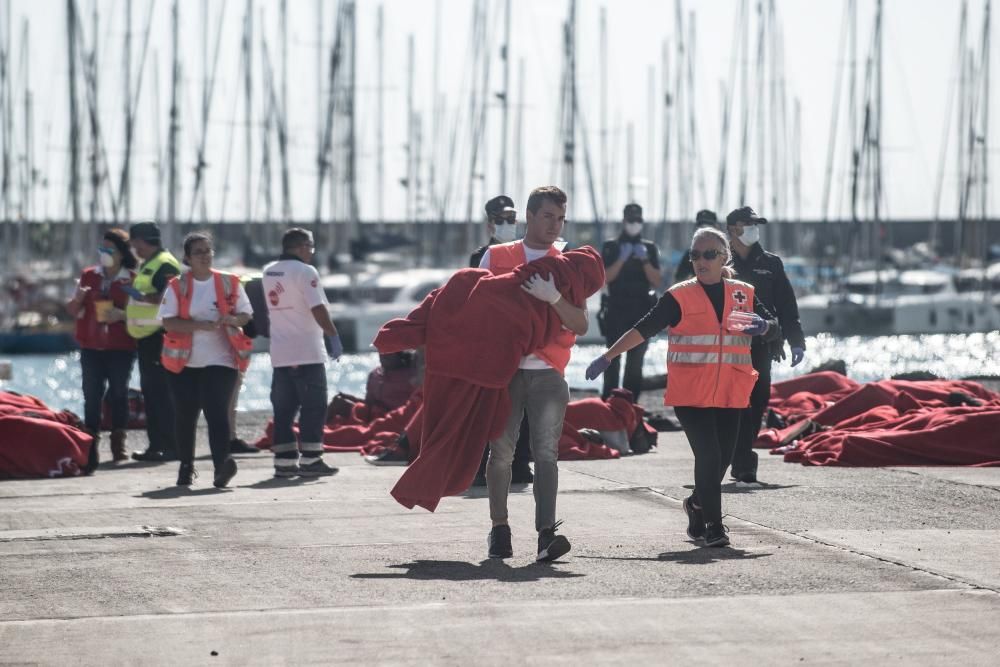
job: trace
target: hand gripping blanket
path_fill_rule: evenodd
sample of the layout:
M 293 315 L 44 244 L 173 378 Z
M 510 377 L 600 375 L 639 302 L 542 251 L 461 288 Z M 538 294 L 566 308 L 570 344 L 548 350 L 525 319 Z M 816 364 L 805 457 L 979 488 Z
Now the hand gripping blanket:
M 405 471 L 391 492 L 394 498 L 409 509 L 417 505 L 433 511 L 442 497 L 466 491 L 479 467 L 485 442 L 499 436 L 511 409 L 507 388 L 523 357 L 551 343 L 562 329 L 562 323 L 552 306 L 535 298 L 520 288 L 524 281 L 536 273 L 552 277 L 564 299 L 580 307 L 604 285 L 604 268 L 599 252 L 588 246 L 555 256 L 542 258 L 516 268 L 512 273 L 494 276 L 484 269 L 460 269 L 445 285 L 428 295 L 408 316 L 385 323 L 373 343 L 382 354 L 425 347 L 424 399 L 420 454 Z

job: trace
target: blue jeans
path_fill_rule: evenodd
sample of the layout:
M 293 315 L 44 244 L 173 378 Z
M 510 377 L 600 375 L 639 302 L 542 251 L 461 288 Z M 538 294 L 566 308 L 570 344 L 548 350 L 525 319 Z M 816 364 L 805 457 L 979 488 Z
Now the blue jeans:
M 326 420 L 327 400 L 327 385 L 325 363 L 304 365 L 273 368 L 270 396 L 274 415 L 274 443 L 272 447 L 276 468 L 287 466 L 294 467 L 301 450 L 303 466 L 320 459 L 322 452 L 323 428 Z M 299 433 L 298 444 L 292 427 L 297 414 L 299 418 Z

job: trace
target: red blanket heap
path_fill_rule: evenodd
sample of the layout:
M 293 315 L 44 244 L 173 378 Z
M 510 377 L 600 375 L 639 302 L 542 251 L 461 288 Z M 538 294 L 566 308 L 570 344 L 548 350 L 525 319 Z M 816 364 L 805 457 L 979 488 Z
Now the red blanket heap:
M 801 437 L 796 446 L 774 449 L 774 453 L 783 453 L 786 461 L 814 465 L 884 466 L 891 465 L 956 465 L 985 466 L 1000 465 L 1000 396 L 973 382 L 959 381 L 882 381 L 861 385 L 832 373 L 818 373 L 775 384 L 772 390 L 771 407 L 791 423 L 787 429 L 763 431 L 755 446 L 774 448 L 785 443 L 807 418 L 822 429 Z M 955 405 L 969 398 L 982 405 Z
M 79 475 L 87 462 L 93 438 L 79 428 L 80 420 L 70 412 L 54 412 L 39 399 L 10 392 L 0 392 L 0 478 L 58 477 Z
M 392 489 L 393 498 L 408 508 L 419 505 L 433 512 L 442 497 L 461 493 L 469 487 L 479 465 L 486 442 L 500 435 L 510 410 L 507 388 L 522 358 L 552 341 L 563 326 L 553 308 L 526 293 L 520 285 L 535 272 L 552 276 L 564 299 L 580 306 L 605 283 L 602 257 L 592 248 L 586 247 L 553 257 L 545 257 L 517 268 L 510 274 L 495 276 L 482 269 L 467 269 L 457 272 L 443 287 L 431 293 L 420 306 L 403 319 L 392 320 L 383 327 L 373 343 L 382 354 L 425 346 L 426 369 L 420 454 Z

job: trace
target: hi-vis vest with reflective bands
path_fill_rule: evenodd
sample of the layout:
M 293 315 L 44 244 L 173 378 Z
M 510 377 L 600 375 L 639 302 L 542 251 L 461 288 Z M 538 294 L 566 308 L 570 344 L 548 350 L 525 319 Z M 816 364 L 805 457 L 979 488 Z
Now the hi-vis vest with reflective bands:
M 158 317 L 159 303 L 147 303 L 131 298 L 126 306 L 126 324 L 129 335 L 137 339 L 145 338 L 157 332 L 163 326 Z M 177 259 L 169 252 L 162 249 L 159 253 L 142 264 L 137 273 L 132 284 L 135 289 L 145 295 L 153 294 L 157 292 L 152 282 L 153 278 L 157 272 L 164 264 L 168 264 L 176 268 L 180 272 L 181 266 Z
M 750 347 L 751 336 L 729 331 L 724 328 L 727 313 L 736 310 L 752 313 L 754 289 L 751 284 L 724 278 L 723 324 L 719 322 L 714 308 L 703 287 L 694 278 L 673 286 L 669 291 L 681 307 L 681 321 L 668 331 L 667 386 L 664 403 L 671 406 L 738 408 L 748 407 L 750 395 L 759 374 L 752 367 Z
M 161 360 L 163 367 L 172 372 L 179 373 L 185 368 L 191 355 L 193 339 L 193 333 L 166 332 L 164 339 Z M 231 313 L 231 302 L 235 304 L 241 280 L 235 275 L 212 270 L 213 274 L 217 306 L 220 316 L 224 317 Z M 253 343 L 238 327 L 226 326 L 225 331 L 234 355 L 234 361 L 238 369 L 242 372 L 248 367 Z M 178 301 L 178 317 L 190 320 L 190 309 L 193 297 L 192 277 L 190 271 L 171 279 L 168 288 L 174 291 Z
M 500 275 L 512 272 L 517 267 L 527 262 L 522 240 L 508 243 L 489 246 L 490 260 L 490 272 L 495 275 Z M 563 328 L 557 336 L 555 341 L 533 353 L 563 375 L 570 358 L 572 349 L 577 337 L 570 331 Z M 559 250 L 553 247 L 547 251 L 546 256 L 554 256 L 560 254 Z

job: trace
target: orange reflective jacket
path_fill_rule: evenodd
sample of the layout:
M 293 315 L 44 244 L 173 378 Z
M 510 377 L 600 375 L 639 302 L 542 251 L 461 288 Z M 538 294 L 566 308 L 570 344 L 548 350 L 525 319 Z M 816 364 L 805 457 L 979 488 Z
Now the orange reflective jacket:
M 186 366 L 191 356 L 193 333 L 167 332 L 164 336 L 161 363 L 169 372 L 180 373 Z M 235 304 L 240 282 L 237 276 L 213 270 L 217 306 L 221 317 L 226 317 L 231 311 L 230 300 Z M 226 326 L 225 331 L 234 355 L 234 360 L 239 371 L 244 372 L 249 364 L 253 342 L 239 327 Z M 178 303 L 178 316 L 183 319 L 190 319 L 190 309 L 193 297 L 192 278 L 189 271 L 172 279 L 167 286 L 175 292 Z
M 522 240 L 508 243 L 489 246 L 490 260 L 490 271 L 495 275 L 510 273 L 515 268 L 527 262 Z M 572 349 L 577 337 L 570 331 L 564 328 L 557 336 L 556 340 L 533 353 L 563 375 L 570 359 Z M 551 246 L 545 256 L 554 256 L 560 254 L 559 250 Z
M 748 408 L 751 393 L 759 373 L 752 368 L 750 348 L 751 336 L 725 329 L 726 315 L 732 311 L 752 312 L 754 289 L 751 284 L 724 278 L 724 302 L 722 324 L 718 319 L 710 299 L 696 279 L 691 279 L 673 286 L 669 291 L 680 305 L 682 315 L 679 324 L 669 329 L 667 364 L 667 388 L 664 400 L 665 405 L 678 406 L 734 408 Z

